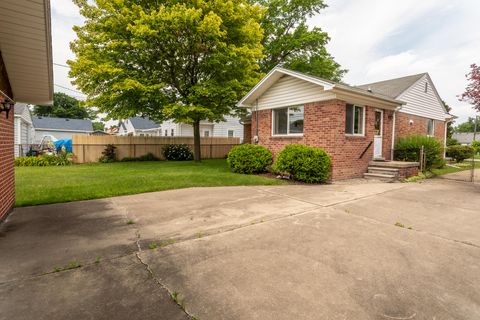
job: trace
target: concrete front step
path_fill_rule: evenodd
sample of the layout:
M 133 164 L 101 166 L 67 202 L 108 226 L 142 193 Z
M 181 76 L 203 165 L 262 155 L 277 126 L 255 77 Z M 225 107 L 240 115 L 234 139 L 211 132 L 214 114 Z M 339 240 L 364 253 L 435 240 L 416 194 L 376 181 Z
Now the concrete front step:
M 368 169 L 368 173 L 380 174 L 391 175 L 396 178 L 399 174 L 399 169 L 395 168 L 381 167 L 373 166 L 369 166 Z
M 372 173 L 364 173 L 364 178 L 368 179 L 377 180 L 388 182 L 393 182 L 397 180 L 397 176 L 395 175 L 388 174 Z

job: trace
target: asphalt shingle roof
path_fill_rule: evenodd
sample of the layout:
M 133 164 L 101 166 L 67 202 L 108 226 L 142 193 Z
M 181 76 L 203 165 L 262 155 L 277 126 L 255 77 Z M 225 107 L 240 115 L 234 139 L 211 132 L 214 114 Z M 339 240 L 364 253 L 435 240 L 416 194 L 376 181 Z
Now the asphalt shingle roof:
M 135 129 L 151 129 L 160 127 L 160 124 L 157 123 L 151 120 L 147 117 L 132 117 L 128 119 L 131 123 Z
M 83 131 L 93 132 L 93 128 L 91 120 L 75 119 L 60 118 L 48 117 L 41 117 L 33 116 L 32 119 L 33 125 L 35 128 L 61 130 Z
M 399 78 L 382 81 L 368 84 L 360 85 L 356 87 L 366 90 L 371 89 L 372 93 L 376 93 L 388 96 L 393 98 L 397 98 L 400 95 L 407 89 L 412 86 L 412 85 L 426 74 L 425 72 L 420 74 L 412 75 Z
M 473 142 L 473 138 L 474 134 L 473 132 L 469 133 L 453 133 L 452 138 L 457 140 L 459 143 L 464 144 L 470 144 Z M 480 141 L 480 131 L 478 134 L 477 132 L 475 139 L 476 141 Z

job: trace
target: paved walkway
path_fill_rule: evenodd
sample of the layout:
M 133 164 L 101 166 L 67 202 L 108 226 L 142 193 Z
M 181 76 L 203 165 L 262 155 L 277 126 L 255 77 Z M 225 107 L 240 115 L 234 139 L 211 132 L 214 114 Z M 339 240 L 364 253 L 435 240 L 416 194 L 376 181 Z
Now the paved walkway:
M 191 314 L 200 319 L 480 319 L 480 188 L 471 184 L 436 179 L 420 183 L 398 184 L 371 183 L 318 186 L 299 185 L 263 187 L 195 188 L 104 199 L 17 209 L 1 227 L 0 236 L 0 319 L 189 319 Z

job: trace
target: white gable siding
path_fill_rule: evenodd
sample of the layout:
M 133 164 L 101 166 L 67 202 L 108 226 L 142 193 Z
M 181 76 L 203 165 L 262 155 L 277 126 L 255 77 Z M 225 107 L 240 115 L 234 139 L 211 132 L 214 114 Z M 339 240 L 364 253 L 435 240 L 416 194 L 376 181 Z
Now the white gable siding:
M 283 76 L 264 93 L 258 99 L 258 110 L 275 108 L 325 100 L 335 98 L 333 93 L 324 91 L 321 86 L 290 76 Z
M 230 116 L 226 116 L 228 117 L 225 117 L 226 122 L 215 123 L 214 125 L 213 132 L 213 136 L 216 137 L 228 137 L 228 131 L 231 130 L 233 131 L 233 137 L 237 137 L 241 139 L 243 139 L 243 130 L 244 126 L 239 122 L 240 120 L 239 118 Z
M 445 121 L 445 113 L 443 107 L 436 94 L 432 83 L 426 75 L 425 75 L 412 86 L 399 96 L 397 99 L 407 103 L 401 108 L 400 112 L 406 113 L 423 117 L 438 120 Z M 428 88 L 426 93 L 425 91 L 425 84 L 428 83 Z

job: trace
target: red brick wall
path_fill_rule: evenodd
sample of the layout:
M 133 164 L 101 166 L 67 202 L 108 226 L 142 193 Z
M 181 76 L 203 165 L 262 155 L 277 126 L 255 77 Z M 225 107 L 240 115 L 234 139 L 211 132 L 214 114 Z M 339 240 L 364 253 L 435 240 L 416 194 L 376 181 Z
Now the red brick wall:
M 6 112 L 0 112 L 0 222 L 4 219 L 13 207 L 15 199 L 14 170 L 14 110 L 10 110 L 8 119 L 6 119 Z M 5 67 L 0 52 L 0 90 L 8 95 L 12 98 L 12 94 Z M 0 103 L 4 101 L 4 98 L 0 92 Z
M 265 110 L 259 111 L 259 144 L 269 148 L 275 155 L 288 144 L 299 143 L 323 148 L 332 158 L 332 179 L 336 180 L 360 177 L 367 171 L 368 163 L 373 157 L 373 143 L 361 159 L 358 158 L 373 139 L 374 133 L 374 108 L 366 107 L 365 136 L 345 136 L 345 120 L 346 102 L 339 100 L 331 100 L 322 102 L 311 103 L 304 105 L 304 133 L 302 137 L 274 137 L 271 133 L 271 120 L 272 110 Z M 392 111 L 384 111 L 383 140 L 383 155 L 386 159 L 390 159 L 391 141 Z M 252 116 L 252 136 L 256 129 L 255 112 Z
M 243 139 L 243 143 L 252 143 L 252 127 L 251 123 L 246 123 L 244 124 Z
M 400 137 L 417 134 L 422 135 L 427 135 L 427 118 L 422 117 L 408 114 L 400 112 L 396 113 L 396 140 Z M 445 127 L 445 122 L 436 120 L 434 120 L 434 133 L 435 137 L 444 143 Z M 414 121 L 410 124 L 410 120 Z
M 3 220 L 13 207 L 15 199 L 14 174 L 14 116 L 12 109 L 7 120 L 5 112 L 0 113 L 0 221 Z M 0 96 L 0 102 L 3 102 L 3 97 Z

